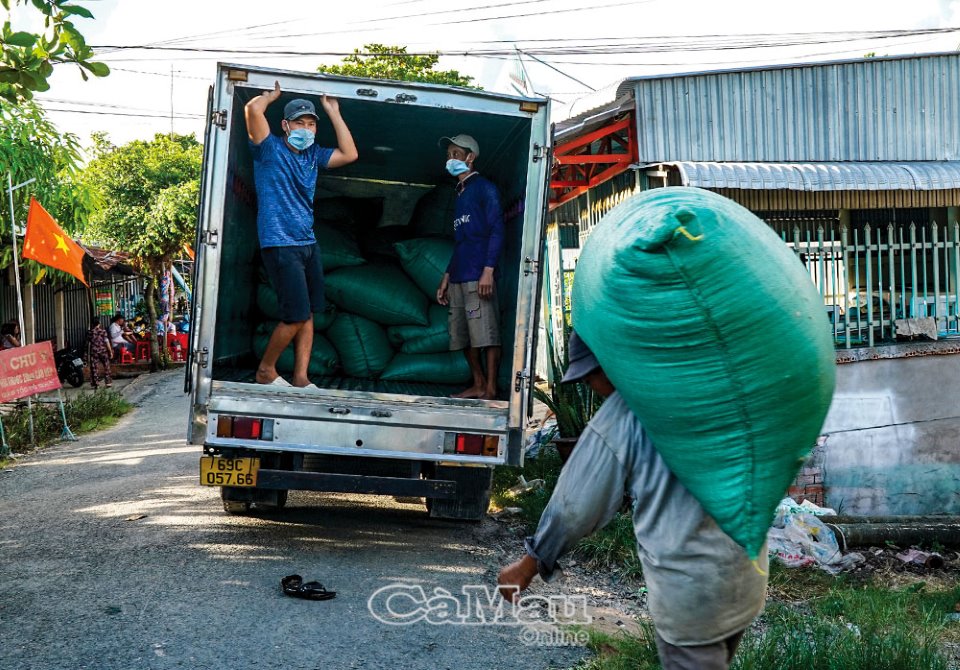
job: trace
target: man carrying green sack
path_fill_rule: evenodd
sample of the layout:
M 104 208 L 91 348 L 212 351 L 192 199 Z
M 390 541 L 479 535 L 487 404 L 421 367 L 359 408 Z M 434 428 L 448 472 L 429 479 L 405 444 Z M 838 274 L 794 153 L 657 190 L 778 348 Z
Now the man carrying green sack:
M 261 254 L 267 274 L 280 302 L 280 320 L 271 336 L 256 373 L 257 383 L 281 386 L 292 386 L 277 373 L 276 361 L 290 343 L 294 342 L 293 386 L 317 388 L 307 378 L 314 333 L 312 313 L 323 312 L 325 305 L 321 259 L 314 232 L 314 198 L 318 171 L 348 165 L 359 157 L 352 136 L 341 115 L 338 100 L 323 95 L 322 104 L 336 135 L 337 148 L 320 147 L 313 143 L 319 118 L 312 102 L 300 98 L 286 103 L 281 124 L 285 137 L 272 134 L 265 114 L 268 106 L 280 97 L 281 91 L 278 81 L 274 89 L 252 99 L 245 107 L 245 120 L 254 162 L 254 177 L 257 196 L 257 225 Z
M 441 138 L 440 143 L 446 146 L 446 170 L 457 179 L 454 218 L 454 252 L 436 292 L 437 303 L 449 307 L 450 351 L 464 350 L 473 380 L 472 387 L 452 397 L 494 400 L 497 395 L 497 377 L 501 354 L 499 312 L 495 276 L 504 241 L 504 224 L 499 194 L 495 186 L 472 168 L 479 153 L 479 145 L 472 136 L 461 134 L 450 138 Z M 481 362 L 481 351 L 485 351 L 486 373 Z
M 654 624 L 658 652 L 663 670 L 726 670 L 748 625 L 762 609 L 765 601 L 767 556 L 765 546 L 755 568 L 744 549 L 722 531 L 694 497 L 669 470 L 634 413 L 627 406 L 586 344 L 573 332 L 569 344 L 570 365 L 562 383 L 583 381 L 607 398 L 582 435 L 563 470 L 534 536 L 526 538 L 526 556 L 502 569 L 498 577 L 503 598 L 514 601 L 537 574 L 549 582 L 559 567 L 556 560 L 584 537 L 605 526 L 620 509 L 625 492 L 634 502 L 633 523 L 648 593 L 648 605 Z

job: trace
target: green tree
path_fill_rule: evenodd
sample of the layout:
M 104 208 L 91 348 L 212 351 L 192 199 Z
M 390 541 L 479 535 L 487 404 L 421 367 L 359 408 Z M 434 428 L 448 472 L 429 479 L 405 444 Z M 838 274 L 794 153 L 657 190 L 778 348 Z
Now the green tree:
M 463 75 L 455 70 L 438 71 L 434 69 L 439 61 L 439 54 L 407 54 L 407 48 L 402 46 L 388 46 L 376 43 L 364 45 L 363 51 L 356 49 L 352 55 L 344 57 L 341 65 L 321 65 L 316 69 L 320 72 L 331 74 L 403 81 L 413 81 L 460 86 L 470 88 L 481 88 L 471 84 L 473 77 Z
M 85 81 L 89 73 L 100 78 L 109 74 L 109 69 L 106 64 L 89 60 L 95 55 L 73 22 L 74 17 L 93 19 L 93 14 L 86 8 L 69 0 L 0 0 L 0 4 L 8 13 L 0 34 L 0 97 L 14 103 L 31 99 L 34 92 L 42 92 L 49 89 L 48 79 L 53 74 L 53 65 L 61 63 L 75 63 Z M 31 6 L 43 15 L 44 27 L 42 33 L 14 29 L 10 19 L 11 8 L 21 5 Z
M 24 226 L 30 197 L 36 197 L 68 232 L 75 233 L 82 230 L 96 204 L 95 195 L 83 182 L 80 171 L 81 163 L 80 143 L 76 135 L 61 132 L 46 116 L 42 108 L 30 101 L 24 101 L 18 106 L 0 106 L 0 178 L 6 191 L 8 173 L 15 185 L 34 179 L 33 183 L 14 192 L 14 212 L 19 226 Z M 10 216 L 8 200 L 5 194 L 0 200 L 0 234 L 0 267 L 7 267 L 12 261 L 12 251 L 10 243 Z M 49 271 L 65 281 L 74 281 L 70 275 L 49 269 L 32 261 L 23 263 L 27 279 L 39 280 Z
M 202 149 L 194 135 L 158 134 L 150 141 L 136 140 L 119 147 L 112 145 L 105 134 L 96 134 L 94 138 L 94 157 L 84 172 L 84 180 L 98 195 L 100 206 L 90 217 L 85 236 L 130 253 L 136 265 L 146 278 L 146 305 L 150 324 L 155 323 L 157 316 L 154 288 L 163 269 L 193 237 L 196 221 Z M 152 337 L 151 351 L 154 367 L 160 364 L 159 347 Z

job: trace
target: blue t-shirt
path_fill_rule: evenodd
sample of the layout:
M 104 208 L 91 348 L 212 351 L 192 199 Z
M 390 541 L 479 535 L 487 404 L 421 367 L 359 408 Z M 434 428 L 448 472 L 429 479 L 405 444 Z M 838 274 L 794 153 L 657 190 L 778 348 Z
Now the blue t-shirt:
M 462 181 L 463 189 L 457 196 L 454 212 L 454 232 L 455 248 L 447 269 L 452 283 L 461 283 L 479 280 L 484 267 L 497 267 L 504 242 L 504 225 L 499 193 L 495 185 L 477 173 Z
M 316 240 L 313 231 L 314 217 L 313 202 L 319 169 L 326 167 L 334 150 L 314 145 L 298 154 L 287 147 L 283 138 L 270 133 L 259 145 L 249 143 L 254 160 L 254 178 L 258 202 L 257 221 L 258 235 L 261 248 L 288 246 L 302 246 L 314 244 Z

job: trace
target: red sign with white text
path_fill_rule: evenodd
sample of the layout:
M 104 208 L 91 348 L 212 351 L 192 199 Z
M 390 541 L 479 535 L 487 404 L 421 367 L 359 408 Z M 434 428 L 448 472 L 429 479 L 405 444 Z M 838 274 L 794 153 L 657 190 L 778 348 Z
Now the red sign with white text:
M 31 345 L 0 351 L 0 402 L 6 402 L 44 392 L 62 388 L 57 374 L 51 342 L 47 341 Z

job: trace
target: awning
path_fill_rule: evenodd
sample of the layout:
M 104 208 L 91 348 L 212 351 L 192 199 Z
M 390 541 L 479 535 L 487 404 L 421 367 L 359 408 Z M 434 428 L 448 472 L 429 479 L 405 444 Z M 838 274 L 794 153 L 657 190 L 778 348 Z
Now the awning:
M 960 189 L 960 161 L 900 162 L 754 163 L 676 161 L 653 164 L 646 167 L 667 166 L 677 168 L 683 186 L 721 189 L 821 191 L 876 191 L 899 190 L 920 191 Z

